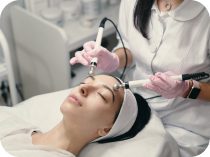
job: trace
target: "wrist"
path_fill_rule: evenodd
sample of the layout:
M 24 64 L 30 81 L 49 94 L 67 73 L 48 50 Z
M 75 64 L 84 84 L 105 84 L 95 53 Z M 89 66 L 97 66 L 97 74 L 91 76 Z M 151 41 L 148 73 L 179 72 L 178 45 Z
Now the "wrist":
M 118 55 L 116 53 L 112 53 L 113 55 L 113 64 L 114 64 L 112 72 L 117 70 L 119 67 L 120 61 Z
M 191 79 L 191 83 L 189 87 L 184 96 L 184 98 L 196 99 L 199 95 L 200 91 L 200 83 L 198 81 L 192 80 Z
M 104 65 L 100 68 L 104 70 L 102 71 L 109 73 L 113 72 L 117 70 L 119 66 L 119 57 L 114 53 L 109 52 L 111 53 L 111 54 L 109 58 L 108 59 L 106 64 L 102 64 Z
M 131 65 L 133 61 L 133 58 L 130 50 L 126 48 L 125 47 L 125 51 L 123 48 L 118 48 L 120 49 L 117 49 L 113 52 L 118 56 L 119 60 L 119 67 L 117 68 L 124 68 L 126 61 L 126 57 L 125 52 L 127 55 L 127 66 Z
M 193 85 L 190 92 L 189 93 L 187 97 L 188 98 L 193 99 L 197 99 L 197 98 L 199 95 L 201 90 L 200 87 L 200 83 L 194 80 L 193 81 Z
M 187 98 L 193 86 L 193 80 L 188 80 L 187 83 L 187 88 L 184 92 L 183 96 L 181 97 L 186 98 Z

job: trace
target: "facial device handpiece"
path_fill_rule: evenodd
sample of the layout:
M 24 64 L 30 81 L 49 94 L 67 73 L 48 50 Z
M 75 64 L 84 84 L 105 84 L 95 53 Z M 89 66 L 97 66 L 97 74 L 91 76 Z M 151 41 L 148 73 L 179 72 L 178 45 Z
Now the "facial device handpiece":
M 102 39 L 103 35 L 103 32 L 106 20 L 107 20 L 107 18 L 103 18 L 101 22 L 100 23 L 96 39 L 96 45 L 95 49 L 97 49 L 101 44 Z M 98 59 L 95 57 L 91 60 L 89 75 L 93 75 L 95 74 L 95 70 L 97 66 Z
M 97 58 L 93 58 L 91 61 L 90 68 L 89 75 L 94 76 L 95 74 L 95 69 L 97 66 Z
M 173 79 L 182 81 L 191 79 L 198 80 L 205 79 L 209 77 L 209 74 L 208 74 L 204 72 L 199 72 L 201 73 L 185 74 L 175 76 L 171 76 L 172 79 L 173 77 Z M 150 82 L 150 80 L 148 79 L 143 79 L 145 80 L 140 80 L 130 81 L 124 82 L 120 84 L 115 84 L 113 88 L 116 90 L 120 89 L 118 88 L 123 88 L 127 89 L 133 87 L 140 87 L 144 85 L 146 83 Z

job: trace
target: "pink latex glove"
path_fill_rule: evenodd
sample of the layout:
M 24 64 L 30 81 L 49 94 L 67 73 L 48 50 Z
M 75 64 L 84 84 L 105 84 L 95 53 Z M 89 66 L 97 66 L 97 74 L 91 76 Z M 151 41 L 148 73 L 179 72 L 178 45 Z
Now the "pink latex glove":
M 91 60 L 95 57 L 99 58 L 98 59 L 97 67 L 105 72 L 112 72 L 116 70 L 118 68 L 119 64 L 119 60 L 118 56 L 114 53 L 111 52 L 104 48 L 105 47 L 99 46 L 98 48 L 94 48 L 96 47 L 96 43 L 93 41 L 92 41 L 85 43 L 83 46 L 84 49 L 82 51 L 78 51 L 75 53 L 75 57 L 74 57 L 70 60 L 70 64 L 73 64 L 80 63 L 86 66 L 90 65 Z
M 176 75 L 171 72 L 161 73 L 162 72 L 157 72 L 156 74 L 150 77 L 150 80 L 151 82 L 144 85 L 144 87 L 156 92 L 157 93 L 166 98 L 171 99 L 169 98 L 183 97 L 188 90 L 189 90 L 190 86 L 190 82 L 189 80 L 183 81 L 176 80 L 171 78 L 170 76 L 174 75 Z

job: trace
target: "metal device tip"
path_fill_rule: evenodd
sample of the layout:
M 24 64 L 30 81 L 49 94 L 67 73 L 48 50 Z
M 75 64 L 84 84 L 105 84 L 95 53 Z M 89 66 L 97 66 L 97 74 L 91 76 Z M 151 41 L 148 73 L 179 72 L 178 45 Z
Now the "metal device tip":
M 93 76 L 95 72 L 95 66 L 91 65 L 90 68 L 89 75 Z
M 117 90 L 121 87 L 120 84 L 114 84 L 113 89 L 116 90 Z
M 91 75 L 93 75 L 93 71 L 91 69 L 89 72 L 89 75 L 93 76 Z

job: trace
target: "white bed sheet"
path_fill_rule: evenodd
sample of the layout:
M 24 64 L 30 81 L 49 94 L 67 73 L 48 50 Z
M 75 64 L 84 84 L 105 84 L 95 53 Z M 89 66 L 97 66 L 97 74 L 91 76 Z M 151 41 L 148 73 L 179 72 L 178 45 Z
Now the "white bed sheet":
M 159 118 L 153 113 L 151 119 L 147 126 L 135 137 L 131 139 L 124 141 L 105 144 L 101 144 L 95 143 L 90 144 L 86 147 L 83 150 L 78 157 L 129 157 L 127 156 L 136 157 L 179 157 L 179 150 L 177 145 L 173 138 L 167 133 L 162 124 Z M 29 99 L 19 104 L 12 108 L 6 107 L 0 107 L 1 111 L 2 110 L 8 111 L 13 113 L 19 117 L 30 122 L 35 125 L 40 127 L 43 131 L 47 131 L 55 125 L 61 120 L 62 116 L 59 109 L 61 104 L 65 98 L 70 92 L 70 89 L 66 90 L 56 92 L 40 95 Z

